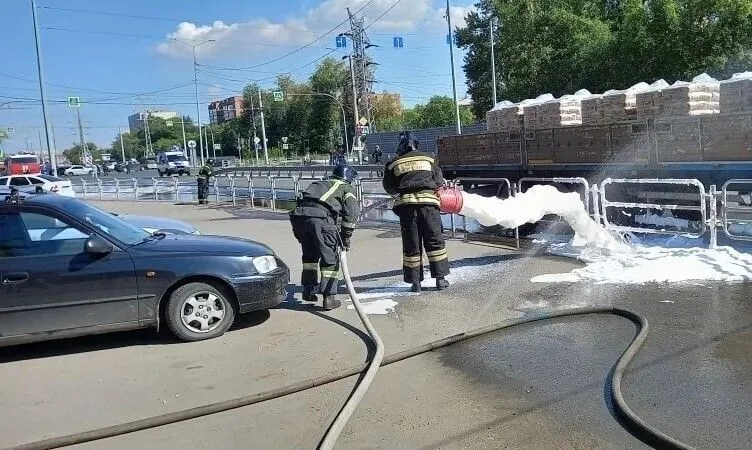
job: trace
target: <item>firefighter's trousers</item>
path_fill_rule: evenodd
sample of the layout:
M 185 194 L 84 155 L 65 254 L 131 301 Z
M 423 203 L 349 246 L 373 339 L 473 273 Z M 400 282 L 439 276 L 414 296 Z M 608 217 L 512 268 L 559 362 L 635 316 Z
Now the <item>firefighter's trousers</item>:
M 428 261 L 432 278 L 443 278 L 449 274 L 449 262 L 442 231 L 441 218 L 439 208 L 433 205 L 400 205 L 395 207 L 394 211 L 400 219 L 403 251 L 403 269 L 404 281 L 411 284 L 423 281 L 423 261 L 422 254 L 424 248 Z
M 207 203 L 208 193 L 209 195 L 209 189 L 208 180 L 205 178 L 197 178 L 197 182 L 198 198 L 200 204 Z
M 334 219 L 330 217 L 324 218 L 300 216 L 292 216 L 291 221 L 294 235 L 301 245 L 302 249 L 302 258 L 303 268 L 301 276 L 301 285 L 306 286 L 312 286 L 314 293 L 319 293 L 325 296 L 337 294 L 340 265 L 338 251 L 339 243 L 339 232 Z

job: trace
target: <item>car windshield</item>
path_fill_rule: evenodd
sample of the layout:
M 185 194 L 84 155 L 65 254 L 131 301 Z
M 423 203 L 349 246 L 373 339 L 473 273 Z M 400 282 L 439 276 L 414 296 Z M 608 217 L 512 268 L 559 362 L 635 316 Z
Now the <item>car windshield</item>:
M 183 155 L 167 155 L 167 160 L 170 162 L 187 161 L 187 158 Z
M 121 219 L 118 217 L 94 207 L 84 202 L 73 200 L 67 205 L 66 212 L 93 226 L 102 232 L 127 245 L 135 245 L 143 241 L 151 235 L 142 229 Z
M 38 161 L 36 157 L 15 157 L 11 158 L 11 163 L 16 164 L 29 164 L 38 163 Z

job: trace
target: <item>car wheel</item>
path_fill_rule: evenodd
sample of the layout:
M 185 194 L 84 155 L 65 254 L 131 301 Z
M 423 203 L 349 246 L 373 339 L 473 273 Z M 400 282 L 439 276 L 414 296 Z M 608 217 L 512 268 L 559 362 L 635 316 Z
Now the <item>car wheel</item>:
M 196 341 L 210 339 L 221 336 L 229 329 L 233 322 L 235 313 L 233 306 L 227 295 L 220 290 L 206 283 L 195 282 L 184 285 L 175 290 L 170 297 L 166 310 L 166 321 L 169 328 L 174 335 L 184 341 Z

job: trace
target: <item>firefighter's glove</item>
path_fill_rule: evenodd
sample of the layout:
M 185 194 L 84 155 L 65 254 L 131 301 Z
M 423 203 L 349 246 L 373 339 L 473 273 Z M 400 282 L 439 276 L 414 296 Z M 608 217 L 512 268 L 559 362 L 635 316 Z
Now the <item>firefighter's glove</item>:
M 342 244 L 346 251 L 349 251 L 351 244 L 351 235 L 348 233 L 341 233 L 340 236 L 342 243 Z

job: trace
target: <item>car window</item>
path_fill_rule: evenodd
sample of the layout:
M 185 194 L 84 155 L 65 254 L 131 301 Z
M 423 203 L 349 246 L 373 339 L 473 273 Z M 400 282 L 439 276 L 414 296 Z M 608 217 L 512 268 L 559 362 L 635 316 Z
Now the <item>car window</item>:
M 13 186 L 25 186 L 30 185 L 30 183 L 27 179 L 26 177 L 14 177 L 10 179 L 10 185 Z
M 30 242 L 35 255 L 76 255 L 84 252 L 84 244 L 90 235 L 76 226 L 54 217 L 42 213 L 21 212 L 20 215 L 26 232 L 26 236 Z
M 71 201 L 67 206 L 67 213 L 89 224 L 105 234 L 127 245 L 134 245 L 142 242 L 151 235 L 137 226 L 127 222 L 120 218 L 80 201 Z
M 0 258 L 27 256 L 32 254 L 32 249 L 23 223 L 18 213 L 0 213 L 0 229 L 3 233 L 0 233 Z
M 27 178 L 32 185 L 44 184 L 47 183 L 43 179 L 35 177 L 27 177 Z
M 0 186 L 2 186 L 7 185 L 8 179 L 8 177 L 0 177 Z

